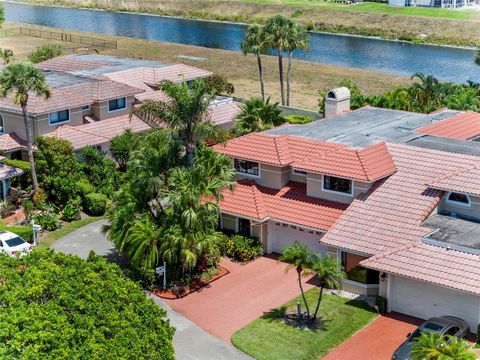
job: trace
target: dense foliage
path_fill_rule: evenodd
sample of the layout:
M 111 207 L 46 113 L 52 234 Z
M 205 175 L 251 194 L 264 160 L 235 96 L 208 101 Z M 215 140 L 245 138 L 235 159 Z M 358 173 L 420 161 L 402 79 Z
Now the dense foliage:
M 281 124 L 285 121 L 281 116 L 282 111 L 278 108 L 278 103 L 270 103 L 270 98 L 264 101 L 260 98 L 252 98 L 242 105 L 242 112 L 237 117 L 235 121 L 234 132 L 239 135 L 243 135 L 252 132 L 265 130 Z
M 210 91 L 216 95 L 224 95 L 229 96 L 233 94 L 235 89 L 233 84 L 229 82 L 227 78 L 226 77 L 222 75 L 215 74 L 205 79 L 206 84 Z
M 84 204 L 84 209 L 86 213 L 92 216 L 100 216 L 104 214 L 106 210 L 107 200 L 108 199 L 106 195 L 99 193 L 90 193 L 85 195 Z
M 133 132 L 128 128 L 123 134 L 116 136 L 110 140 L 110 154 L 117 164 L 120 171 L 125 172 L 130 156 L 131 152 L 136 148 L 138 141 L 141 135 Z
M 458 359 L 467 360 L 474 360 L 478 358 L 474 349 L 472 349 L 466 340 L 453 336 L 448 335 L 444 336 L 439 335 L 437 332 L 423 332 L 414 341 L 410 356 L 412 360 L 445 360 L 450 359 L 454 360 Z
M 63 46 L 59 45 L 51 44 L 43 44 L 38 47 L 33 51 L 29 55 L 29 60 L 34 64 L 42 62 L 58 56 L 62 55 L 64 50 Z
M 92 147 L 86 147 L 82 149 L 81 154 L 82 161 L 81 166 L 84 175 L 89 182 L 91 184 L 96 188 L 98 192 L 112 197 L 114 191 L 118 190 L 120 183 L 120 174 L 116 168 L 116 163 L 112 160 L 108 158 L 97 149 Z
M 305 124 L 313 121 L 314 120 L 310 117 L 305 115 L 288 115 L 283 117 L 284 121 L 290 124 Z
M 79 258 L 45 250 L 36 250 L 20 260 L 0 255 L 0 276 L 2 283 L 0 290 L 0 301 L 3 305 L 0 310 L 0 358 L 6 359 L 174 359 L 172 340 L 174 329 L 170 327 L 165 311 L 149 300 L 135 283 L 126 280 L 118 266 L 107 262 L 100 257 L 90 256 L 88 262 Z
M 469 82 L 462 84 L 447 82 L 441 82 L 431 75 L 415 74 L 412 78 L 416 80 L 411 86 L 403 88 L 399 88 L 379 95 L 365 96 L 351 80 L 342 80 L 339 86 L 345 86 L 351 90 L 351 108 L 354 109 L 367 105 L 384 108 L 417 112 L 428 113 L 443 108 L 447 108 L 455 110 L 463 110 L 480 111 L 480 84 Z M 324 100 L 326 91 L 321 91 L 319 100 L 320 112 L 324 113 Z
M 252 260 L 262 255 L 263 255 L 263 247 L 261 243 L 258 238 L 244 236 L 237 234 L 231 236 L 225 235 L 220 238 L 219 244 L 220 252 L 222 256 L 227 256 L 235 260 L 242 261 L 247 261 Z

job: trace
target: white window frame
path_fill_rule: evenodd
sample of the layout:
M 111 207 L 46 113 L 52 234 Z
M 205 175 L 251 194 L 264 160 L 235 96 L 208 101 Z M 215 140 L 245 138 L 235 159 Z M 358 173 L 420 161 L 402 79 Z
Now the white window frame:
M 84 111 L 89 111 L 91 109 L 91 105 L 84 105 L 86 106 L 82 106 L 81 110 Z
M 127 98 L 125 97 L 121 97 L 119 98 L 111 99 L 107 101 L 108 113 L 111 113 L 121 111 L 127 109 Z M 110 101 L 112 101 L 116 100 L 117 101 L 121 99 L 124 99 L 125 101 L 125 106 L 121 108 L 113 109 L 115 110 L 110 110 Z
M 445 201 L 446 203 L 453 206 L 467 207 L 471 207 L 472 206 L 472 202 L 470 196 L 466 194 L 462 193 L 458 193 L 459 194 L 465 195 L 467 197 L 468 201 L 468 203 L 464 203 L 456 201 L 450 200 L 449 198 L 452 194 L 458 192 L 449 192 L 446 194 Z
M 293 175 L 297 176 L 306 177 L 307 175 L 307 171 L 297 169 L 293 169 L 291 170 L 292 174 Z M 302 173 L 298 173 L 298 171 L 304 172 Z
M 56 126 L 62 124 L 69 123 L 71 120 L 71 114 L 69 109 L 66 109 L 58 111 L 51 113 L 50 112 L 48 116 L 49 120 L 49 125 L 52 126 Z M 52 123 L 51 119 L 52 115 L 53 114 L 57 114 L 60 112 L 64 112 L 62 111 L 67 111 L 68 115 L 68 120 L 61 121 Z
M 355 189 L 355 184 L 354 180 L 346 178 L 330 175 L 322 175 L 321 183 L 321 187 L 322 191 L 329 193 L 337 194 L 346 196 L 351 197 L 355 196 L 354 195 Z M 343 179 L 348 180 L 351 182 L 351 189 L 350 193 L 343 192 L 327 189 L 324 187 L 325 177 L 326 176 Z
M 252 178 L 257 178 L 257 179 L 261 177 L 261 164 L 258 162 L 247 160 L 242 159 L 238 158 L 234 158 L 233 161 L 233 167 L 238 175 L 239 175 Z M 235 164 L 235 160 L 241 161 L 245 161 L 258 164 L 258 175 L 251 174 L 244 172 L 242 172 L 237 170 Z

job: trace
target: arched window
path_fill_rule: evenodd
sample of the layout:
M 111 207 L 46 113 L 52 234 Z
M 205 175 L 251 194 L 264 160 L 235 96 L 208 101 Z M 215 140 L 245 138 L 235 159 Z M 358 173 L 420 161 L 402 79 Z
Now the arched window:
M 3 134 L 4 132 L 4 119 L 2 114 L 0 112 L 0 134 Z
M 448 194 L 447 198 L 447 202 L 459 205 L 470 206 L 471 204 L 469 196 L 459 193 L 452 192 Z

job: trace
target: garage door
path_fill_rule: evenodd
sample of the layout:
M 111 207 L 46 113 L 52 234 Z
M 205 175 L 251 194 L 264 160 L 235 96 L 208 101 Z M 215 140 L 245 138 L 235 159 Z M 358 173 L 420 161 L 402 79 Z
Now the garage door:
M 436 316 L 449 315 L 460 317 L 469 323 L 472 332 L 476 332 L 476 328 L 479 320 L 479 297 L 450 289 L 422 282 L 396 276 L 392 276 L 391 291 L 390 298 L 392 311 L 398 312 L 424 319 Z
M 293 227 L 289 225 L 285 226 L 282 224 L 278 225 L 272 222 L 272 251 L 277 253 L 281 253 L 284 248 L 291 245 L 296 241 L 297 241 L 306 245 L 313 251 L 321 253 L 325 253 L 327 250 L 326 246 L 320 244 L 319 241 L 322 236 L 315 233 L 311 234 L 308 230 L 300 231 L 298 227 Z

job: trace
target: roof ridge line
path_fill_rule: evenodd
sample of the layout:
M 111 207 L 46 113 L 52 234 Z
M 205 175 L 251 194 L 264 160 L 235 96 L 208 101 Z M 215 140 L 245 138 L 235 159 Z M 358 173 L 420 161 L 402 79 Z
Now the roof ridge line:
M 356 149 L 355 152 L 366 179 L 369 181 L 371 181 L 371 179 L 367 172 L 367 170 L 364 163 L 363 158 L 361 153 L 363 149 Z

